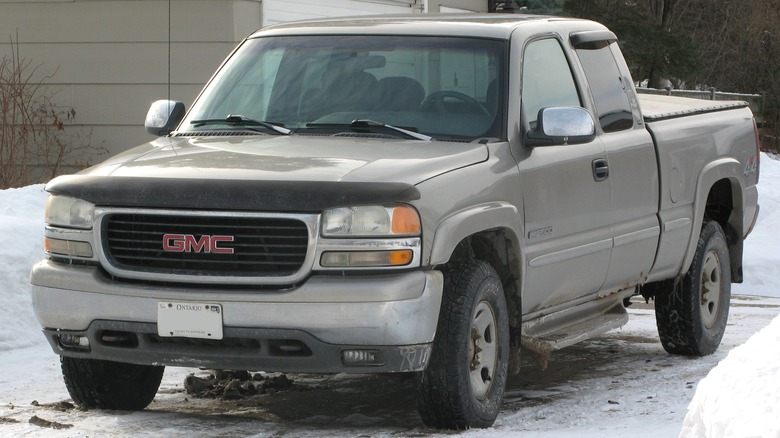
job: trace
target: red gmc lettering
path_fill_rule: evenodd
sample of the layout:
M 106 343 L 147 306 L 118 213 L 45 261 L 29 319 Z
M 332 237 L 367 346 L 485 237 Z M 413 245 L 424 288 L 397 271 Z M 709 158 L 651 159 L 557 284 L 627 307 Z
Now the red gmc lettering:
M 234 248 L 221 248 L 217 245 L 221 242 L 234 242 L 234 236 L 211 236 L 210 245 L 209 249 L 213 253 L 230 254 L 234 254 Z
M 221 242 L 234 242 L 234 236 L 228 236 L 214 235 L 216 236 L 203 235 L 198 238 L 190 234 L 165 234 L 163 237 L 163 250 L 167 252 L 186 252 L 228 254 L 234 254 L 234 248 L 224 248 L 219 246 Z

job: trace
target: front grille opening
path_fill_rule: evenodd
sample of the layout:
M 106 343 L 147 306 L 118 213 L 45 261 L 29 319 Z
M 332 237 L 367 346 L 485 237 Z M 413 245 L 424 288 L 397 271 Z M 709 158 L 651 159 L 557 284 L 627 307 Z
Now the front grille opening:
M 158 214 L 109 214 L 104 219 L 102 237 L 103 250 L 110 264 L 121 270 L 192 276 L 245 276 L 250 277 L 291 276 L 300 270 L 305 260 L 308 248 L 308 228 L 302 221 L 290 218 L 164 215 Z
M 106 346 L 122 348 L 136 348 L 139 344 L 137 336 L 135 333 L 120 331 L 106 330 L 98 333 L 97 338 L 99 343 Z
M 297 340 L 271 340 L 269 343 L 269 349 L 271 354 L 275 356 L 307 357 L 311 356 L 312 352 L 306 344 Z
M 210 339 L 175 337 L 161 337 L 155 333 L 148 335 L 150 342 L 157 344 L 179 345 L 190 346 L 215 347 L 222 348 L 226 347 L 235 348 L 257 350 L 261 350 L 261 345 L 260 340 L 248 338 L 224 338 L 220 340 Z

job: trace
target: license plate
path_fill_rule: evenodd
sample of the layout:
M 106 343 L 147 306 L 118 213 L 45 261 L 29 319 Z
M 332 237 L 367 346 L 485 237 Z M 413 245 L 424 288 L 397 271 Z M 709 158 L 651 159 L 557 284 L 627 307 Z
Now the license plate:
M 164 302 L 159 302 L 157 316 L 158 335 L 162 337 L 181 337 L 211 339 L 223 339 L 222 313 L 222 306 L 218 304 L 206 303 Z

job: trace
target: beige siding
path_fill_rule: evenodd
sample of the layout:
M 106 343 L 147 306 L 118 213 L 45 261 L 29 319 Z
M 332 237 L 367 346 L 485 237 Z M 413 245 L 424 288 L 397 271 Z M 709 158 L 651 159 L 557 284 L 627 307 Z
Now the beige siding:
M 422 8 L 422 1 L 404 0 L 384 0 L 365 1 L 353 0 L 331 0 L 327 1 L 309 0 L 263 0 L 263 24 L 267 25 L 290 21 L 328 17 L 366 15 L 394 13 L 398 14 L 420 12 Z
M 426 4 L 426 12 L 433 13 L 474 12 L 487 12 L 488 8 L 488 1 L 478 0 L 428 0 Z
M 143 129 L 144 116 L 152 101 L 168 97 L 169 1 L 163 0 L 0 0 L 0 55 L 10 55 L 10 39 L 18 40 L 22 57 L 31 60 L 41 74 L 54 74 L 47 82 L 57 104 L 76 109 L 76 123 L 92 131 L 93 144 L 104 144 L 113 154 L 152 139 Z M 171 0 L 171 99 L 183 101 L 189 107 L 197 94 L 216 68 L 240 40 L 263 25 L 307 18 L 392 13 L 420 13 L 428 3 L 424 0 Z M 441 4 L 457 7 L 487 3 L 481 0 L 430 0 L 437 8 Z
M 93 131 L 93 143 L 104 143 L 112 154 L 152 139 L 143 129 L 143 119 L 151 102 L 168 96 L 168 0 L 40 1 L 31 0 L 15 2 L 1 0 L 0 8 L 0 55 L 10 54 L 10 38 L 18 39 L 22 57 L 32 60 L 42 74 L 55 74 L 47 82 L 58 104 L 75 108 L 77 113 L 75 122 Z M 255 1 L 202 0 L 172 0 L 171 47 L 171 98 L 184 101 L 188 106 L 216 68 L 238 41 L 261 26 L 261 2 Z

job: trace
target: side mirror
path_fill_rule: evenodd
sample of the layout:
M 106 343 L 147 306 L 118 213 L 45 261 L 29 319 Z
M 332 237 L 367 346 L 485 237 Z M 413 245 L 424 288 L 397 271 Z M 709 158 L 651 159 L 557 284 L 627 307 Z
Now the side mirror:
M 586 143 L 595 140 L 595 124 L 591 114 L 582 108 L 574 107 L 552 107 L 541 109 L 538 114 L 536 127 L 528 132 L 525 139 L 525 144 L 529 147 L 563 145 Z
M 170 134 L 181 121 L 184 117 L 185 111 L 184 103 L 175 101 L 165 100 L 158 100 L 152 104 L 146 116 L 144 125 L 147 133 L 157 136 L 164 136 Z

